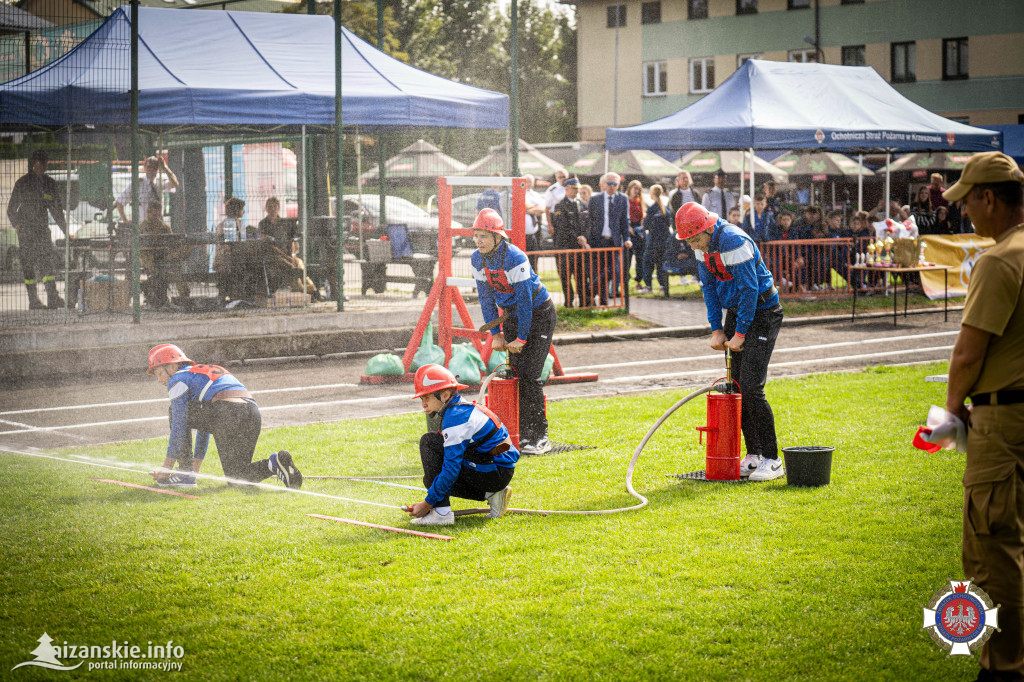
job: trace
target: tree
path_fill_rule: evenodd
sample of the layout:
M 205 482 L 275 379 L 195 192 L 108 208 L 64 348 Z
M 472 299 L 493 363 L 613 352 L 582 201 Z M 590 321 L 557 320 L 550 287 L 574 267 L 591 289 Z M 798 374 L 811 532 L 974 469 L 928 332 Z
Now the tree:
M 343 0 L 341 4 L 342 16 L 342 24 L 350 31 L 373 46 L 377 47 L 377 21 L 376 2 L 372 0 Z M 385 8 L 382 51 L 404 62 L 409 62 L 408 54 L 401 50 L 401 41 L 394 35 L 400 24 L 395 20 L 393 8 Z M 285 7 L 282 11 L 286 13 L 303 14 L 307 12 L 306 3 L 295 3 Z M 318 3 L 316 5 L 316 14 L 321 15 L 333 15 L 333 3 Z

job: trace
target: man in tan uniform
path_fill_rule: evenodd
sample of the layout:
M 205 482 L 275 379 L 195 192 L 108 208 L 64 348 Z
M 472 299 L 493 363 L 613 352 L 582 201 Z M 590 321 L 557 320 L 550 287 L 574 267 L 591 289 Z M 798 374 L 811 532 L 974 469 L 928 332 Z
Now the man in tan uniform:
M 950 202 L 964 200 L 963 214 L 970 217 L 979 236 L 995 238 L 997 244 L 984 252 L 973 268 L 960 330 L 950 362 L 946 409 L 962 418 L 968 425 L 968 450 L 964 478 L 964 508 L 962 561 L 965 578 L 972 578 L 1000 607 L 998 618 L 1001 631 L 995 632 L 982 650 L 980 680 L 1024 680 L 1024 458 L 1024 249 L 1024 174 L 1010 157 L 996 151 L 973 156 L 964 168 L 961 180 L 942 194 Z M 964 404 L 969 395 L 972 405 L 969 411 Z

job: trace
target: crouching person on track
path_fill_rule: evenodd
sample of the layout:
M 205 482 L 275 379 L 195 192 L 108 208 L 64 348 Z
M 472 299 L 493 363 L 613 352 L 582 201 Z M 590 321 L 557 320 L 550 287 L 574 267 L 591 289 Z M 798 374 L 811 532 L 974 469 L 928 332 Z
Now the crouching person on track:
M 167 386 L 170 402 L 170 436 L 163 468 L 152 473 L 160 486 L 193 487 L 205 456 L 210 435 L 214 436 L 225 477 L 253 484 L 275 475 L 289 488 L 301 488 L 302 477 L 289 452 L 283 450 L 273 454 L 266 460 L 252 462 L 261 427 L 261 416 L 258 406 L 245 386 L 224 368 L 214 365 L 198 365 L 174 344 L 160 344 L 150 351 L 147 372 Z M 193 455 L 190 431 L 197 430 Z M 171 473 L 176 461 L 179 471 Z
M 511 493 L 509 486 L 519 455 L 506 428 L 495 414 L 486 408 L 463 400 L 457 391 L 465 388 L 450 371 L 440 365 L 430 364 L 419 368 L 414 380 L 415 395 L 428 415 L 441 415 L 441 431 L 425 433 L 420 442 L 420 453 L 424 474 L 423 482 L 428 489 L 425 499 L 406 508 L 413 518 L 412 524 L 427 526 L 455 524 L 455 516 L 450 505 L 450 496 L 487 502 L 490 508 L 489 518 L 500 517 L 507 508 Z

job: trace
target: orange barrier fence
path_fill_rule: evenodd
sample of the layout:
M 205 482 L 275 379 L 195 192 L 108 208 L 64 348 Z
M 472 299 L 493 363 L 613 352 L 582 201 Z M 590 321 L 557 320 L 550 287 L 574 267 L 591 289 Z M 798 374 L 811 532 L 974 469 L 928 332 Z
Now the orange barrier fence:
M 539 258 L 553 257 L 564 298 L 563 306 L 599 309 L 624 308 L 628 311 L 628 292 L 629 274 L 623 264 L 624 249 L 620 247 L 604 247 L 600 248 L 550 250 L 526 253 L 535 269 L 543 278 L 542 270 L 538 272 Z M 549 285 L 549 290 L 557 289 Z

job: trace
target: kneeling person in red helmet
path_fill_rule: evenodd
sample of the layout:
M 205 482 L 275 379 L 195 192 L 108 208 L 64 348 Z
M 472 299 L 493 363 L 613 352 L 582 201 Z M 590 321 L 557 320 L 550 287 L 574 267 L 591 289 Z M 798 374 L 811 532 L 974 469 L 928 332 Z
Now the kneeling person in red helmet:
M 161 344 L 150 351 L 148 373 L 167 386 L 170 402 L 170 436 L 163 468 L 153 473 L 159 485 L 179 487 L 193 487 L 207 450 L 210 435 L 214 436 L 225 477 L 239 481 L 258 482 L 275 475 L 289 488 L 301 488 L 302 477 L 289 452 L 283 450 L 273 454 L 266 460 L 252 462 L 261 427 L 261 416 L 258 406 L 245 386 L 224 368 L 214 365 L 199 365 L 187 357 L 180 348 L 172 344 Z M 192 428 L 197 430 L 194 455 L 191 440 Z M 179 471 L 171 473 L 176 461 Z
M 492 350 L 507 350 L 509 361 L 518 378 L 519 404 L 520 448 L 523 454 L 534 455 L 543 454 L 551 450 L 541 377 L 550 348 L 556 323 L 556 311 L 548 292 L 531 266 L 524 252 L 506 241 L 506 234 L 501 215 L 486 207 L 478 214 L 473 226 L 476 250 L 471 256 L 471 264 L 485 323 L 497 320 L 499 305 L 506 314 L 505 322 L 492 330 Z
M 450 371 L 439 365 L 431 364 L 420 367 L 415 376 L 415 398 L 420 398 L 424 411 L 429 415 L 441 414 L 441 431 L 425 433 L 420 442 L 420 454 L 424 472 L 423 483 L 428 489 L 425 500 L 407 507 L 415 525 L 452 525 L 456 521 L 450 505 L 450 496 L 489 502 L 489 518 L 497 518 L 505 512 L 511 495 L 509 486 L 519 454 L 513 445 L 507 430 L 496 415 L 486 408 L 463 400 L 457 390 L 465 388 Z
M 675 216 L 676 238 L 687 242 L 694 250 L 712 335 L 710 346 L 717 350 L 731 349 L 733 353 L 732 368 L 741 392 L 741 427 L 748 454 L 741 463 L 741 476 L 752 481 L 764 481 L 782 477 L 785 472 L 779 455 L 773 411 L 764 393 L 769 362 L 784 318 L 776 285 L 756 244 L 742 229 L 722 219 L 699 204 L 691 202 L 680 207 Z

